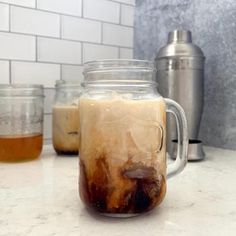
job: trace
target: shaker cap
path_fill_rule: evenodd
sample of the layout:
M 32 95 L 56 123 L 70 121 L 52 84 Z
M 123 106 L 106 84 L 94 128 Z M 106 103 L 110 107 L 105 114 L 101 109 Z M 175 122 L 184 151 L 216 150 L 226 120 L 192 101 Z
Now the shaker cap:
M 156 58 L 157 66 L 157 70 L 168 70 L 172 69 L 176 70 L 181 69 L 198 69 L 202 70 L 204 67 L 204 62 L 205 58 L 203 53 L 201 49 L 197 46 L 192 43 L 192 36 L 190 31 L 186 30 L 175 30 L 168 33 L 168 41 L 167 45 L 161 48 L 158 53 Z
M 168 33 L 168 43 L 174 43 L 172 42 L 178 43 L 176 42 L 180 43 L 182 42 L 183 43 L 192 43 L 192 35 L 190 31 L 188 30 L 175 30 Z
M 190 31 L 186 30 L 174 30 L 174 31 L 168 33 L 168 41 L 167 45 L 161 48 L 158 53 L 156 59 L 168 57 L 186 56 L 187 57 L 200 57 L 205 58 L 203 53 L 201 49 L 197 46 L 192 43 L 192 36 Z

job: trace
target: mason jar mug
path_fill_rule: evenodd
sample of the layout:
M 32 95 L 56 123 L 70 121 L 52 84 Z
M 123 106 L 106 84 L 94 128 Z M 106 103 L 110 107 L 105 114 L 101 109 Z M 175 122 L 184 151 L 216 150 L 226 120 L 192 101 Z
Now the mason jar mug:
M 84 91 L 80 99 L 80 123 L 81 127 L 80 134 L 80 171 L 79 184 L 80 196 L 85 205 L 99 213 L 114 217 L 127 217 L 146 212 L 154 208 L 163 201 L 166 191 L 166 179 L 182 171 L 187 161 L 187 125 L 183 109 L 175 102 L 169 99 L 164 99 L 157 91 L 157 86 L 155 82 L 155 67 L 152 62 L 135 60 L 106 60 L 86 63 L 84 70 Z M 166 155 L 166 112 L 172 112 L 176 119 L 178 134 L 178 153 L 176 161 L 167 166 Z

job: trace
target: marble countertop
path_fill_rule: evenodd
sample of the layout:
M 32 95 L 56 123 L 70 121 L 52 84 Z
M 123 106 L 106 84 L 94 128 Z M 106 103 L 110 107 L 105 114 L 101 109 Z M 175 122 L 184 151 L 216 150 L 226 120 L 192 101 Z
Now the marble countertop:
M 78 159 L 74 157 L 57 157 L 50 146 L 45 146 L 42 157 L 38 160 L 25 163 L 11 164 L 0 164 L 0 236 L 6 235 L 19 236 L 35 236 L 54 235 L 71 236 L 75 235 L 88 236 L 94 235 L 99 236 L 131 236 L 146 235 L 150 236 L 159 235 L 195 235 L 199 236 L 204 235 L 221 235 L 228 236 L 236 234 L 236 152 L 227 150 L 205 147 L 206 160 L 202 162 L 189 163 L 182 173 L 168 181 L 167 195 L 163 203 L 153 211 L 144 215 L 127 219 L 113 219 L 91 214 L 84 207 L 79 198 L 78 189 Z

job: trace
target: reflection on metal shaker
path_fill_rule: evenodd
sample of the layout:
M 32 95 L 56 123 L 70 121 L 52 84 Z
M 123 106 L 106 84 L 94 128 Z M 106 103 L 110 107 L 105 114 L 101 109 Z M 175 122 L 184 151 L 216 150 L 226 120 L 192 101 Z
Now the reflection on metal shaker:
M 198 136 L 203 108 L 204 88 L 204 64 L 205 58 L 201 49 L 192 43 L 191 31 L 181 30 L 174 30 L 168 34 L 168 41 L 167 45 L 161 48 L 158 53 L 156 59 L 158 89 L 162 96 L 173 99 L 182 106 L 186 114 L 188 124 L 189 140 L 190 138 L 189 146 L 196 145 L 202 149 L 202 143 L 198 140 Z M 169 115 L 167 118 L 168 127 L 167 134 L 167 151 L 172 153 L 175 145 L 172 140 L 178 139 L 173 116 Z M 196 153 L 189 153 L 188 158 L 190 160 L 199 160 L 204 158 L 204 152 L 198 152 Z M 189 150 L 196 150 L 196 148 L 191 148 L 190 146 Z

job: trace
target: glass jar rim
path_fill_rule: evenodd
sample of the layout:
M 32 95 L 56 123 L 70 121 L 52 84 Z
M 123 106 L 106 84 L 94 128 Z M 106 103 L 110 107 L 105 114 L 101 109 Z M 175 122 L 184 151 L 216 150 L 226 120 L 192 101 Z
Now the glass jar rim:
M 55 88 L 58 89 L 69 88 L 67 89 L 73 88 L 71 89 L 75 88 L 79 88 L 82 87 L 81 84 L 81 82 L 71 80 L 67 81 L 63 80 L 57 80 L 55 84 Z
M 101 71 L 112 70 L 116 69 L 119 70 L 126 69 L 141 70 L 152 71 L 156 71 L 155 63 L 152 61 L 147 60 L 127 59 L 105 59 L 107 60 L 103 60 L 89 61 L 84 63 L 84 69 L 83 73 L 85 74 L 90 72 Z
M 0 97 L 25 97 L 29 96 L 36 97 L 44 97 L 44 86 L 40 84 L 0 84 Z
M 114 87 L 112 88 L 119 87 L 156 87 L 157 85 L 154 77 L 154 73 L 156 70 L 155 63 L 151 61 L 146 60 L 126 59 L 109 59 L 105 60 L 102 60 L 86 62 L 84 65 L 84 75 L 85 79 L 83 83 L 83 87 Z

